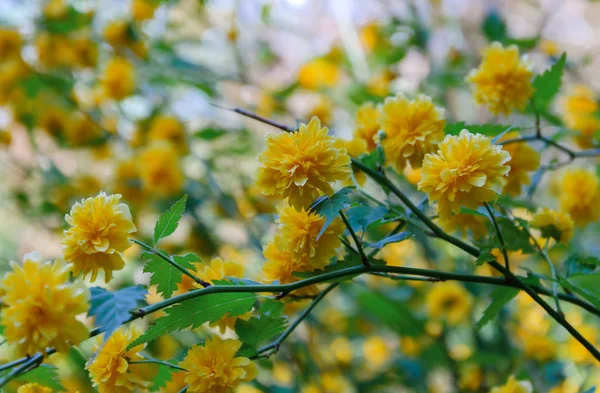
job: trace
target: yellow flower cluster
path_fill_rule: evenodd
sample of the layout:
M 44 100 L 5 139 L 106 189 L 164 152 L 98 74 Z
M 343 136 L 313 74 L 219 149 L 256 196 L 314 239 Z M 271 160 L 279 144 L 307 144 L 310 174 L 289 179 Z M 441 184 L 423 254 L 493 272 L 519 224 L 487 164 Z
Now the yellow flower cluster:
M 456 282 L 451 281 L 436 284 L 427 292 L 426 299 L 426 305 L 429 315 L 433 318 L 443 318 L 451 325 L 456 325 L 466 320 L 471 312 L 473 301 L 472 296 L 463 286 Z
M 53 393 L 53 391 L 51 388 L 37 384 L 38 383 L 29 383 L 19 387 L 19 388 L 16 393 Z
M 106 66 L 101 83 L 101 86 L 105 96 L 115 100 L 121 100 L 133 94 L 136 87 L 135 71 L 134 67 L 127 59 L 119 57 L 115 57 L 110 60 Z
M 95 347 L 95 355 L 86 366 L 93 382 L 100 393 L 122 393 L 147 392 L 152 384 L 151 379 L 157 371 L 156 366 L 147 364 L 130 364 L 130 362 L 145 359 L 140 352 L 145 348 L 145 344 L 138 345 L 128 350 L 127 347 L 143 333 L 135 324 L 126 329 L 122 327 L 117 330 L 104 342 L 103 335 L 98 337 Z
M 441 228 L 450 233 L 460 233 L 464 238 L 467 233 L 470 229 L 475 239 L 479 239 L 485 236 L 488 232 L 487 224 L 489 220 L 488 218 L 480 214 L 458 213 L 444 218 L 440 218 L 439 223 Z
M 283 199 L 288 198 L 289 204 L 299 209 L 308 206 L 322 193 L 331 194 L 333 190 L 330 183 L 349 180 L 350 174 L 350 158 L 346 151 L 335 148 L 335 137 L 329 136 L 327 127 L 322 127 L 318 118 L 313 117 L 308 125 L 302 124 L 297 132 L 289 133 L 281 133 L 270 135 L 267 139 L 267 147 L 259 156 L 260 165 L 257 175 L 257 184 L 265 195 L 271 195 Z
M 190 349 L 180 366 L 184 368 L 185 383 L 189 385 L 188 392 L 193 393 L 232 393 L 241 383 L 253 380 L 258 375 L 258 367 L 246 357 L 237 357 L 236 354 L 242 345 L 241 341 L 230 339 L 222 339 L 216 336 L 211 339 L 207 339 L 203 346 L 195 345 Z
M 333 63 L 325 59 L 320 58 L 316 58 L 305 64 L 299 69 L 297 79 L 298 77 L 298 82 L 301 86 L 309 89 L 313 89 L 325 87 L 332 87 L 340 80 L 340 74 L 339 67 Z
M 487 105 L 491 113 L 509 115 L 514 109 L 523 110 L 527 102 L 533 94 L 533 88 L 531 82 L 533 74 L 528 65 L 519 58 L 519 52 L 516 46 L 505 48 L 500 43 L 493 43 L 490 47 L 486 48 L 483 55 L 483 60 L 480 66 L 469 74 L 466 80 L 470 83 L 475 101 L 479 104 Z
M 492 388 L 490 393 L 532 393 L 533 389 L 531 383 L 528 381 L 520 381 L 516 380 L 514 376 L 510 376 L 508 380 L 504 385 Z
M 572 169 L 565 172 L 560 183 L 560 207 L 562 211 L 569 213 L 569 214 L 577 226 L 584 227 L 590 223 L 597 221 L 600 216 L 600 185 L 597 177 L 593 172 L 583 169 Z
M 532 226 L 541 229 L 543 238 L 548 238 L 556 236 L 561 243 L 568 244 L 574 233 L 574 223 L 569 213 L 556 211 L 546 208 L 541 208 L 533 216 L 531 223 Z
M 530 172 L 537 170 L 540 165 L 540 154 L 528 144 L 523 142 L 517 143 L 510 143 L 502 147 L 504 151 L 508 152 L 511 158 L 507 163 L 510 167 L 510 171 L 507 177 L 507 182 L 503 190 L 503 192 L 509 195 L 516 196 L 520 195 L 522 187 L 530 184 Z M 509 132 L 500 139 L 500 142 L 512 139 L 519 138 L 519 132 Z
M 355 115 L 355 122 L 354 139 L 360 139 L 365 141 L 367 145 L 367 151 L 371 151 L 376 148 L 376 140 L 377 134 L 381 127 L 378 121 L 379 115 L 379 108 L 369 101 L 359 107 Z
M 96 197 L 83 200 L 79 203 L 74 204 L 69 215 L 64 216 L 70 228 L 64 232 L 63 241 L 63 251 L 65 260 L 73 263 L 72 270 L 75 275 L 83 274 L 85 276 L 91 273 L 91 280 L 95 281 L 100 270 L 104 270 L 105 281 L 109 282 L 112 278 L 113 271 L 122 269 L 125 263 L 122 256 L 123 252 L 130 247 L 129 235 L 136 231 L 129 209 L 126 204 L 120 203 L 121 195 L 108 195 L 102 192 Z
M 562 103 L 563 111 L 563 119 L 567 127 L 579 133 L 575 139 L 579 146 L 583 148 L 591 148 L 596 140 L 595 133 L 600 130 L 600 118 L 596 115 L 600 109 L 598 99 L 593 91 L 586 86 L 577 86 L 570 94 L 566 96 Z
M 2 308 L 2 323 L 5 328 L 4 335 L 7 341 L 15 347 L 16 353 L 20 356 L 34 354 L 52 347 L 61 352 L 67 352 L 71 345 L 76 345 L 88 337 L 88 328 L 76 318 L 88 310 L 89 291 L 80 279 L 69 281 L 69 266 L 58 260 L 52 263 L 41 261 L 39 255 L 30 254 L 26 256 L 22 266 L 11 262 L 12 271 L 6 274 L 0 283 Z
M 499 146 L 493 144 L 489 138 L 479 134 L 472 134 L 465 129 L 457 136 L 447 135 L 438 146 L 438 152 L 425 155 L 421 172 L 422 179 L 418 184 L 418 189 L 427 193 L 431 202 L 438 202 L 440 217 L 444 219 L 449 217 L 452 212 L 459 213 L 461 205 L 476 210 L 482 203 L 493 201 L 501 192 L 506 183 L 506 176 L 511 169 L 507 164 L 511 156 Z

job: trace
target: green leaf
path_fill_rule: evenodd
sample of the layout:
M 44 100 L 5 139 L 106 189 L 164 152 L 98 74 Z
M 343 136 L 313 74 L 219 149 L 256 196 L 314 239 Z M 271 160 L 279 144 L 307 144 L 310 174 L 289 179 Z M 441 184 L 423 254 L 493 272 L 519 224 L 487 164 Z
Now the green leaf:
M 262 314 L 274 316 L 278 316 L 282 315 L 285 306 L 283 302 L 270 299 L 265 299 L 260 305 L 260 310 Z
M 330 197 L 324 196 L 319 198 L 311 205 L 310 210 L 326 218 L 322 228 L 317 236 L 317 240 L 321 237 L 333 220 L 339 216 L 339 211 L 345 209 L 350 206 L 351 202 L 350 201 L 349 194 L 353 191 L 354 187 L 345 187 L 340 190 Z
M 239 338 L 245 345 L 241 349 L 240 356 L 254 356 L 258 354 L 257 350 L 260 345 L 265 343 L 282 333 L 287 328 L 287 319 L 280 316 L 275 316 L 263 315 L 259 318 L 252 317 L 247 321 L 238 318 L 235 323 L 235 331 Z
M 566 276 L 571 276 L 583 274 L 588 274 L 594 272 L 597 267 L 600 266 L 600 261 L 597 257 L 591 256 L 585 257 L 578 254 L 572 254 L 565 260 L 564 265 L 567 272 Z
M 369 247 L 377 249 L 381 249 L 386 245 L 392 243 L 396 243 L 401 242 L 410 238 L 414 237 L 414 234 L 406 231 L 396 234 L 392 235 L 373 243 L 369 243 L 365 244 L 365 247 Z
M 166 365 L 158 364 L 158 372 L 152 380 L 152 386 L 150 392 L 158 392 L 161 388 L 165 387 L 167 382 L 171 381 L 172 377 L 172 368 Z
M 365 232 L 373 225 L 382 224 L 391 221 L 395 221 L 403 216 L 392 213 L 386 206 L 377 206 L 373 207 L 364 205 L 357 205 L 349 208 L 345 213 L 350 225 L 355 232 Z M 393 218 L 385 218 L 389 215 L 393 215 Z
M 64 391 L 65 389 L 61 384 L 58 377 L 57 368 L 53 366 L 45 364 L 43 364 L 38 367 L 34 369 L 23 374 L 16 378 L 17 381 L 32 383 L 37 383 L 41 385 L 46 386 L 56 391 Z
M 472 133 L 478 133 L 486 136 L 491 137 L 497 136 L 508 130 L 513 131 L 517 131 L 521 129 L 518 127 L 514 127 L 509 125 L 493 124 L 476 124 L 468 125 L 463 122 L 459 122 L 455 123 L 447 123 L 445 127 L 444 131 L 446 135 L 459 135 L 461 130 L 466 129 Z
M 475 261 L 475 264 L 478 266 L 482 265 L 488 262 L 495 261 L 496 259 L 490 252 L 490 250 L 482 250 L 480 254 Z
M 361 307 L 378 320 L 401 335 L 406 336 L 417 337 L 423 334 L 424 330 L 424 321 L 416 317 L 408 306 L 405 299 L 392 299 L 381 293 L 371 290 L 361 290 L 358 295 L 357 299 Z
M 475 329 L 479 330 L 497 316 L 501 309 L 517 295 L 520 290 L 516 288 L 502 287 L 497 287 L 490 295 L 492 301 L 483 313 L 482 317 L 478 321 L 475 325 Z
M 212 140 L 217 139 L 223 136 L 228 134 L 229 132 L 224 129 L 216 128 L 208 127 L 210 128 L 205 128 L 193 134 L 194 137 L 197 138 L 205 140 Z
M 566 279 L 563 278 L 559 279 L 561 286 L 579 295 L 591 303 L 597 308 L 600 308 L 600 298 L 597 284 L 600 277 L 600 273 L 593 273 L 586 275 L 579 275 L 570 277 Z
M 489 41 L 496 41 L 503 42 L 506 37 L 506 25 L 501 15 L 493 8 L 488 14 L 484 21 L 483 20 L 482 30 L 485 35 Z
M 164 298 L 169 298 L 177 288 L 177 284 L 181 282 L 182 272 L 167 262 L 157 255 L 147 251 L 143 251 L 141 254 L 141 258 L 145 263 L 144 268 L 144 272 L 151 273 L 150 284 L 157 286 L 157 292 L 162 294 Z M 174 261 L 185 269 L 192 269 L 193 267 L 192 262 L 200 261 L 200 258 L 195 254 L 191 253 L 183 256 L 173 256 Z
M 187 193 L 179 200 L 172 205 L 167 212 L 166 212 L 160 217 L 155 226 L 154 235 L 154 244 L 156 245 L 159 240 L 172 234 L 176 229 L 180 220 L 185 209 L 186 204 L 187 200 Z
M 178 331 L 189 327 L 194 328 L 198 327 L 206 322 L 213 322 L 218 320 L 225 315 L 232 316 L 239 316 L 251 310 L 255 301 L 255 295 L 251 293 L 215 293 L 187 300 L 183 303 L 177 304 L 165 310 L 166 316 L 159 318 L 145 333 L 130 344 L 128 348 L 131 348 L 137 345 L 155 340 L 159 337 L 174 331 Z
M 497 217 L 496 219 L 502 233 L 507 249 L 513 251 L 520 250 L 525 253 L 531 253 L 536 252 L 530 242 L 529 232 L 527 231 L 528 221 L 517 218 L 515 222 L 505 217 Z M 499 241 L 495 239 L 496 248 L 501 248 Z
M 539 111 L 546 112 L 549 105 L 560 89 L 563 72 L 566 61 L 566 53 L 564 53 L 555 64 L 548 70 L 547 70 L 541 75 L 536 76 L 533 82 L 533 86 L 535 90 L 533 98 L 535 105 L 535 109 Z
M 109 338 L 109 335 L 131 317 L 130 311 L 136 308 L 139 302 L 143 300 L 147 292 L 145 288 L 141 286 L 133 286 L 119 290 L 110 292 L 100 287 L 94 287 L 90 288 L 91 295 L 90 302 L 90 308 L 88 315 L 94 317 L 94 325 L 100 328 L 102 332 L 106 332 L 105 339 Z

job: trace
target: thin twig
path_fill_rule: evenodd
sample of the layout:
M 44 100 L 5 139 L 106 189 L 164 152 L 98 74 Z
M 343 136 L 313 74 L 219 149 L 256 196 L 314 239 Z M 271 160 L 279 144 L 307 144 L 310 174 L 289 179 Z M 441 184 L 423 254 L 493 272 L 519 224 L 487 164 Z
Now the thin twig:
M 502 234 L 499 226 L 497 222 L 492 208 L 488 203 L 483 203 L 489 215 L 491 222 L 492 222 L 498 237 L 501 246 L 501 250 L 505 261 L 506 270 L 510 273 L 510 264 L 506 245 Z
M 365 267 L 369 268 L 370 264 L 369 259 L 365 253 L 360 240 L 352 228 L 343 211 L 339 210 L 338 212 L 342 220 L 350 233 L 357 248 L 362 262 Z
M 153 358 L 148 357 L 144 360 L 129 361 L 129 364 L 157 364 L 166 366 L 175 369 L 182 371 L 187 371 L 186 369 L 177 365 L 168 362 Z

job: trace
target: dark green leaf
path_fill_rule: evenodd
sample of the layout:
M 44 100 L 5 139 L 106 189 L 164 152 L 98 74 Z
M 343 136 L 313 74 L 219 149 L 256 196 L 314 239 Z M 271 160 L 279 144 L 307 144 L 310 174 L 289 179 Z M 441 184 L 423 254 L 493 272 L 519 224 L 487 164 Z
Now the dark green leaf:
M 517 295 L 520 289 L 505 287 L 498 287 L 492 292 L 490 296 L 492 300 L 490 304 L 483 313 L 482 317 L 478 321 L 475 325 L 475 329 L 479 330 L 497 316 L 501 309 Z
M 130 311 L 136 308 L 139 302 L 143 300 L 147 292 L 145 288 L 141 286 L 133 286 L 115 291 L 108 291 L 99 287 L 94 287 L 90 288 L 91 294 L 89 316 L 95 317 L 94 322 L 95 326 L 100 328 L 102 332 L 106 332 L 105 339 L 116 329 L 131 317 Z
M 546 112 L 549 105 L 560 89 L 564 67 L 566 62 L 566 54 L 564 53 L 555 64 L 541 75 L 536 76 L 533 82 L 533 86 L 535 90 L 533 98 L 536 110 Z
M 502 17 L 496 9 L 492 9 L 488 14 L 484 21 L 482 26 L 482 30 L 490 42 L 491 41 L 496 41 L 503 42 L 506 37 L 506 25 Z
M 514 221 L 511 220 L 505 217 L 496 218 L 504 239 L 507 249 L 513 251 L 521 250 L 525 253 L 532 253 L 535 251 L 530 242 L 530 238 L 527 229 L 528 222 L 518 218 Z M 499 241 L 495 238 L 496 248 L 501 248 Z
M 152 386 L 150 392 L 158 392 L 161 388 L 165 387 L 167 382 L 169 382 L 172 378 L 172 368 L 166 365 L 158 364 L 158 372 L 152 380 Z
M 38 367 L 16 378 L 17 381 L 32 383 L 37 383 L 41 385 L 46 386 L 56 391 L 64 391 L 65 389 L 60 383 L 56 367 L 47 364 L 43 364 Z
M 183 197 L 172 205 L 167 212 L 166 212 L 160 217 L 155 226 L 154 235 L 154 244 L 156 245 L 159 240 L 172 234 L 176 229 L 180 220 L 185 209 L 186 204 L 187 200 L 187 195 L 184 195 Z
M 178 331 L 189 327 L 194 328 L 198 327 L 206 322 L 213 322 L 218 320 L 225 315 L 232 316 L 239 316 L 251 310 L 255 301 L 255 295 L 251 293 L 215 293 L 187 300 L 183 303 L 177 304 L 165 310 L 166 316 L 160 318 L 141 336 L 128 346 L 131 348 L 140 344 L 155 340 L 159 337 L 174 331 Z
M 490 252 L 490 250 L 482 250 L 480 254 L 475 261 L 475 264 L 478 266 L 482 265 L 488 262 L 495 261 L 496 259 Z
M 517 131 L 521 129 L 518 127 L 513 127 L 508 125 L 494 124 L 474 124 L 468 125 L 463 122 L 459 122 L 455 123 L 447 123 L 444 130 L 445 134 L 450 135 L 459 135 L 461 130 L 466 129 L 472 133 L 478 133 L 486 136 L 491 137 L 497 136 L 508 130 L 513 131 Z
M 345 209 L 350 206 L 351 202 L 350 201 L 349 194 L 353 191 L 354 187 L 345 187 L 340 190 L 330 197 L 325 196 L 318 199 L 313 204 L 310 209 L 320 215 L 325 217 L 325 221 L 317 237 L 317 241 L 319 239 L 328 227 L 339 215 L 339 211 Z
M 384 206 L 379 206 L 373 207 L 362 205 L 358 205 L 350 208 L 345 212 L 347 218 L 351 226 L 355 232 L 366 232 L 370 226 L 378 223 L 387 222 L 386 217 L 390 212 L 388 208 Z M 395 218 L 398 218 L 397 214 Z
M 361 308 L 381 322 L 401 335 L 415 337 L 422 335 L 424 331 L 424 322 L 414 316 L 404 299 L 400 300 L 394 300 L 387 297 L 383 294 L 372 290 L 366 291 L 360 292 L 357 298 Z
M 192 135 L 196 138 L 207 140 L 213 140 L 221 137 L 228 134 L 229 132 L 224 129 L 217 128 L 213 128 L 209 127 L 201 130 Z
M 577 254 L 571 254 L 564 263 L 567 272 L 566 276 L 570 276 L 582 274 L 588 274 L 595 271 L 596 267 L 600 266 L 600 261 L 597 257 L 591 256 L 587 257 L 581 256 Z
M 157 255 L 146 251 L 141 252 L 141 258 L 145 263 L 144 268 L 144 272 L 151 273 L 150 284 L 157 286 L 157 292 L 162 294 L 164 298 L 171 297 L 172 293 L 177 289 L 177 284 L 181 282 L 182 272 Z M 192 262 L 198 261 L 201 259 L 195 254 L 191 253 L 183 256 L 173 256 L 174 261 L 185 269 L 192 269 L 193 267 Z
M 242 319 L 237 319 L 235 325 L 235 331 L 239 338 L 245 345 L 243 356 L 252 356 L 257 355 L 258 347 L 263 344 L 282 333 L 287 328 L 287 319 L 280 316 L 275 316 L 263 315 L 259 318 L 253 317 L 246 321 Z
M 396 243 L 401 242 L 410 238 L 414 237 L 414 234 L 407 231 L 403 232 L 396 234 L 392 235 L 373 243 L 368 243 L 364 246 L 377 249 L 381 249 L 386 245 L 392 243 Z

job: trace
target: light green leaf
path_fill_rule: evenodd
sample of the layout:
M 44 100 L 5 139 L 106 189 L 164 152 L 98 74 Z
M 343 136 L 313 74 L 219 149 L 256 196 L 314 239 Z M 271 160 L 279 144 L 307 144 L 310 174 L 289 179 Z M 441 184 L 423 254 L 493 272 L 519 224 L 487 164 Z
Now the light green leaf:
M 492 300 L 490 304 L 483 313 L 482 317 L 478 321 L 475 325 L 475 329 L 479 330 L 497 316 L 501 309 L 517 295 L 520 289 L 505 287 L 498 287 L 492 292 L 490 296 Z
M 152 392 L 158 392 L 161 388 L 165 387 L 167 382 L 171 381 L 172 377 L 172 368 L 166 365 L 158 364 L 158 372 L 152 380 L 152 386 L 150 390 Z
M 213 322 L 218 320 L 225 315 L 232 316 L 239 316 L 251 310 L 255 301 L 255 295 L 251 293 L 215 293 L 187 300 L 183 303 L 177 304 L 165 310 L 166 316 L 159 318 L 145 333 L 130 344 L 128 348 L 144 343 L 152 341 L 168 333 L 188 328 L 194 328 L 198 327 L 206 322 Z
M 353 191 L 354 187 L 345 187 L 340 190 L 330 197 L 326 196 L 319 197 L 311 206 L 309 209 L 326 218 L 325 221 L 317 237 L 317 241 L 319 239 L 328 227 L 339 215 L 339 211 L 345 209 L 351 205 L 349 194 Z
M 474 124 L 468 125 L 463 122 L 459 122 L 455 123 L 447 123 L 444 130 L 445 134 L 450 135 L 459 135 L 462 130 L 465 129 L 474 134 L 478 133 L 490 137 L 494 137 L 499 135 L 508 130 L 513 131 L 517 131 L 521 129 L 518 127 L 513 127 L 509 125 L 493 124 Z
M 396 243 L 401 242 L 410 238 L 414 237 L 414 234 L 407 231 L 404 231 L 384 238 L 378 241 L 373 243 L 369 243 L 365 244 L 365 247 L 369 247 L 377 249 L 381 249 L 386 245 L 392 243 Z
M 480 254 L 475 261 L 475 264 L 478 266 L 482 265 L 488 262 L 495 261 L 496 259 L 490 252 L 490 250 L 482 250 Z
M 186 204 L 187 200 L 187 195 L 184 195 L 183 197 L 172 205 L 167 212 L 166 212 L 160 217 L 155 226 L 154 235 L 154 245 L 156 245 L 159 240 L 172 234 L 176 229 L 180 220 L 185 209 Z
M 60 384 L 59 380 L 56 367 L 49 365 L 43 364 L 38 367 L 16 378 L 17 381 L 32 383 L 37 383 L 41 385 L 46 386 L 56 391 L 63 391 L 66 389 Z
M 141 258 L 145 263 L 144 268 L 144 272 L 151 273 L 150 284 L 157 286 L 157 292 L 162 294 L 166 298 L 171 297 L 173 292 L 177 289 L 177 284 L 181 282 L 182 272 L 155 254 L 145 251 L 141 252 Z M 192 262 L 200 261 L 200 258 L 195 254 L 191 253 L 183 256 L 173 256 L 174 261 L 185 269 L 192 269 L 193 267 Z
M 257 355 L 258 347 L 263 344 L 282 333 L 287 328 L 287 318 L 279 316 L 263 315 L 259 318 L 252 317 L 247 321 L 238 318 L 235 323 L 235 331 L 239 338 L 244 344 L 239 353 L 240 356 L 253 356 Z
M 533 82 L 533 86 L 535 90 L 533 98 L 535 105 L 535 109 L 539 111 L 546 112 L 549 105 L 560 89 L 564 67 L 566 62 L 566 53 L 564 53 L 559 59 L 550 69 L 546 70 L 543 74 L 536 76 Z

